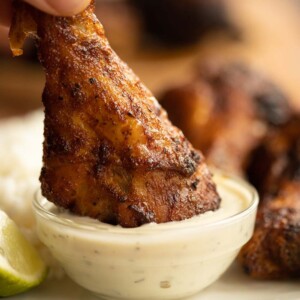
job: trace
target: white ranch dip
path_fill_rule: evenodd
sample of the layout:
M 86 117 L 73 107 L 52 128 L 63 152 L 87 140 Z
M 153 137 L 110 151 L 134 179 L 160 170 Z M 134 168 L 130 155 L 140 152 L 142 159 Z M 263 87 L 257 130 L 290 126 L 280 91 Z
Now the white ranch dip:
M 59 209 L 45 199 L 37 199 L 36 210 L 38 234 L 42 241 L 47 245 L 54 255 L 61 263 L 70 277 L 79 284 L 92 291 L 104 297 L 114 299 L 175 299 L 194 294 L 214 281 L 226 270 L 233 260 L 241 247 L 250 239 L 253 231 L 257 202 L 257 195 L 251 188 L 243 182 L 224 175 L 217 175 L 215 178 L 222 201 L 220 209 L 214 212 L 209 212 L 183 221 L 160 224 L 149 224 L 136 228 L 124 228 L 107 224 L 88 218 L 75 216 Z

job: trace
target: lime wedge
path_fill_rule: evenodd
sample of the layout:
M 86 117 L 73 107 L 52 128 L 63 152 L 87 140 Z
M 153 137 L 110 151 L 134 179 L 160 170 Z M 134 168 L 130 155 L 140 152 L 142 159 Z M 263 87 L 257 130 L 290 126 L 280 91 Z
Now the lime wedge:
M 0 297 L 13 295 L 27 290 L 39 284 L 46 276 L 46 266 L 39 256 L 37 252 L 21 233 L 16 225 L 4 212 L 0 210 Z

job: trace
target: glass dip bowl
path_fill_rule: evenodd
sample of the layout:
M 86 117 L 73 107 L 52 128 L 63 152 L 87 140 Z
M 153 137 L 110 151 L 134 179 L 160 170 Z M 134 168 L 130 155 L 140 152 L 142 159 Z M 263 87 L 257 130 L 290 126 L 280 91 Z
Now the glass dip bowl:
M 134 228 L 124 228 L 103 223 L 89 218 L 76 216 L 58 208 L 44 198 L 39 193 L 34 201 L 34 209 L 37 222 L 37 231 L 40 238 L 64 268 L 67 274 L 78 284 L 105 299 L 177 299 L 195 294 L 218 279 L 230 265 L 243 245 L 249 240 L 253 232 L 258 201 L 257 192 L 243 180 L 232 177 L 217 171 L 214 178 L 223 202 L 218 211 L 206 213 L 183 221 L 158 224 L 149 224 Z

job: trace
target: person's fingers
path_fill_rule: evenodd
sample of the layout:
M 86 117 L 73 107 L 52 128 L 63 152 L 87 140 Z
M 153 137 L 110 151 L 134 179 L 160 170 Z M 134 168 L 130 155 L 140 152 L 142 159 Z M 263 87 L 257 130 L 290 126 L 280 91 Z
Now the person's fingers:
M 90 0 L 25 0 L 25 1 L 41 10 L 50 14 L 64 16 L 70 16 L 78 13 L 85 9 L 90 2 Z M 1 2 L 4 0 L 0 0 Z
M 66 16 L 70 16 L 78 13 L 85 9 L 90 2 L 90 0 L 25 0 L 25 1 L 41 10 L 50 14 L 57 15 Z M 10 25 L 12 10 L 12 5 L 11 7 L 12 0 L 0 0 L 0 26 L 8 26 Z
M 7 26 L 9 26 L 11 18 L 11 9 L 12 11 L 11 2 L 13 1 L 9 0 L 0 0 L 0 25 Z

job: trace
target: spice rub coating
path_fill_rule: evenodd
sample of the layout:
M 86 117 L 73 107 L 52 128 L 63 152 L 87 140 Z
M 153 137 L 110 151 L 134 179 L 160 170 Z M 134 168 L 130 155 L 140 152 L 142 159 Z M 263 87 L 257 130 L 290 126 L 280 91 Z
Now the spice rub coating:
M 239 255 L 239 260 L 246 272 L 254 278 L 263 279 L 277 279 L 291 277 L 300 277 L 300 116 L 297 116 L 281 127 L 270 131 L 265 140 L 254 152 L 248 172 L 250 180 L 258 189 L 261 199 L 256 222 L 256 226 L 253 237 L 242 249 Z
M 94 6 L 93 2 L 84 12 L 73 17 L 54 17 L 38 11 L 23 3 L 19 3 L 15 13 L 10 34 L 12 50 L 17 56 L 21 52 L 20 48 L 26 35 L 33 32 L 36 37 L 40 60 L 46 72 L 46 83 L 43 94 L 43 101 L 45 109 L 45 118 L 43 167 L 40 178 L 42 186 L 42 193 L 48 200 L 77 214 L 98 219 L 102 221 L 127 227 L 133 227 L 152 222 L 158 223 L 185 219 L 219 207 L 220 200 L 208 169 L 201 153 L 195 150 L 180 131 L 170 123 L 165 112 L 150 92 L 123 61 L 116 54 L 111 48 L 104 34 L 103 27 L 94 14 Z

